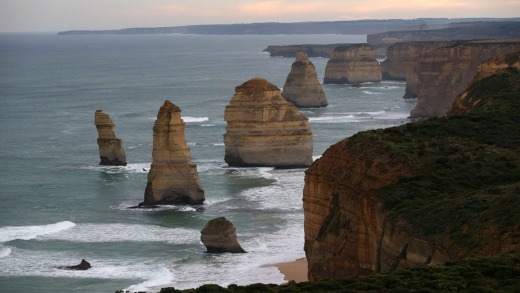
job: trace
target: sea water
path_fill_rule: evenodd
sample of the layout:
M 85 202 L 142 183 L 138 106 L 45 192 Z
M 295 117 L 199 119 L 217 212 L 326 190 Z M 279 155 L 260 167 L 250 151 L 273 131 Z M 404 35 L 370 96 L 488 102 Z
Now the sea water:
M 262 77 L 282 88 L 294 58 L 275 58 L 261 51 L 269 45 L 323 43 L 357 43 L 366 41 L 366 36 L 332 35 L 203 36 L 199 35 L 107 35 L 59 36 L 52 34 L 0 34 L 0 291 L 5 292 L 113 292 L 118 289 L 157 291 L 162 287 L 191 288 L 207 283 L 219 284 L 282 283 L 284 278 L 272 264 L 304 257 L 303 244 L 304 240 L 302 196 L 305 169 L 280 170 L 271 168 L 229 168 L 224 161 L 223 135 L 225 131 L 224 110 L 234 93 L 235 87 L 254 77 Z M 318 157 L 332 144 L 363 130 L 388 127 L 405 123 L 414 103 L 402 99 L 405 83 L 385 81 L 353 87 L 346 85 L 323 85 L 330 106 L 324 108 L 302 109 L 302 113 L 309 118 L 314 138 L 314 158 Z M 202 206 L 167 206 L 151 210 L 129 208 L 143 200 L 147 174 L 151 161 L 153 124 L 159 109 L 166 98 L 181 107 L 188 142 L 205 190 L 206 200 Z M 110 115 L 116 125 L 115 134 L 122 139 L 129 165 L 123 167 L 98 167 L 99 159 L 94 114 L 97 108 Z M 223 215 L 235 225 L 239 241 L 247 254 L 208 254 L 200 240 L 200 231 L 209 220 Z M 78 264 L 84 257 L 93 267 L 86 271 L 62 271 L 59 266 Z M 311 58 L 322 81 L 327 59 Z

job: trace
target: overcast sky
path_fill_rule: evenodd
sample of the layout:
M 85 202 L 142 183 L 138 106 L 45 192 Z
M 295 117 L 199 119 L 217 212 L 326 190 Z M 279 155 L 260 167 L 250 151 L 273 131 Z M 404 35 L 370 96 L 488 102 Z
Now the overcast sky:
M 460 1 L 438 0 L 398 0 L 282 0 L 178 0 L 174 1 L 170 0 L 0 0 L 0 32 L 38 32 L 47 31 L 52 32 L 77 29 L 113 29 L 133 27 L 150 27 L 204 24 L 219 24 L 265 22 L 329 21 L 338 20 L 383 19 L 401 18 L 406 19 L 430 17 L 436 18 L 497 17 L 520 17 L 520 0 L 466 0 Z

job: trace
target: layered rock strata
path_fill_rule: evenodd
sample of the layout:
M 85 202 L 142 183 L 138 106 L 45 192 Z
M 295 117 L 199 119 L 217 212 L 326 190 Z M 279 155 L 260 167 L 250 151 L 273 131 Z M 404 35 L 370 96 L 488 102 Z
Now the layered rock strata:
M 495 79 L 487 78 L 468 89 L 467 103 L 473 112 L 455 117 L 425 120 L 396 127 L 359 133 L 332 146 L 306 170 L 303 201 L 304 209 L 305 249 L 310 280 L 337 279 L 419 265 L 434 265 L 467 257 L 496 255 L 520 249 L 520 241 L 518 216 L 520 176 L 518 143 L 520 132 L 516 124 L 520 74 L 515 69 L 517 62 L 506 56 L 506 65 L 499 61 L 491 61 L 481 65 L 481 72 L 504 71 L 508 72 Z M 481 101 L 493 101 L 483 107 Z
M 201 241 L 205 246 L 208 253 L 223 253 L 227 252 L 234 253 L 245 253 L 246 251 L 242 248 L 238 242 L 236 230 L 233 224 L 224 217 L 220 217 L 212 220 L 207 223 L 201 232 Z
M 125 166 L 127 165 L 126 156 L 122 144 L 122 140 L 116 137 L 114 131 L 115 125 L 109 115 L 104 113 L 102 110 L 96 110 L 95 115 L 95 124 L 97 129 L 98 135 L 97 143 L 99 148 L 100 165 Z
M 237 87 L 235 94 L 226 108 L 224 118 L 227 124 L 224 136 L 225 150 L 225 160 L 228 165 L 244 167 L 251 166 L 268 166 L 282 168 L 293 168 L 309 166 L 312 162 L 313 139 L 308 120 L 295 106 L 283 98 L 278 87 L 261 78 L 254 78 Z
M 353 84 L 365 82 L 378 82 L 382 80 L 382 73 L 381 68 L 375 56 L 372 46 L 365 44 L 354 44 L 335 48 L 333 54 L 327 63 L 325 73 L 324 83 L 333 84 Z
M 513 40 L 481 41 L 473 41 L 461 42 L 455 45 L 438 48 L 421 55 L 417 69 L 417 76 L 418 80 L 417 87 L 417 103 L 415 107 L 411 112 L 412 117 L 444 116 L 453 104 L 455 97 L 463 92 L 467 87 L 477 72 L 478 65 L 486 60 L 520 50 L 520 39 Z
M 324 107 L 328 105 L 326 97 L 322 87 L 318 80 L 318 79 L 315 67 L 308 59 L 307 55 L 299 49 L 296 56 L 296 60 L 292 65 L 291 70 L 285 81 L 282 94 L 285 99 L 292 103 L 297 107 L 301 108 L 310 107 Z
M 417 97 L 417 87 L 418 81 L 417 70 L 417 66 L 420 56 L 439 47 L 447 46 L 451 43 L 439 41 L 437 42 L 412 42 L 398 43 L 394 44 L 387 49 L 387 58 L 381 63 L 382 73 L 382 78 L 385 80 L 406 80 L 406 89 L 403 98 L 408 99 Z
M 153 129 L 153 142 L 152 163 L 148 175 L 148 179 L 143 202 L 139 204 L 140 207 L 151 206 L 159 204 L 202 204 L 205 199 L 204 192 L 197 171 L 197 166 L 191 162 L 191 154 L 185 138 L 185 125 L 181 117 L 181 110 L 167 99 L 159 110 Z

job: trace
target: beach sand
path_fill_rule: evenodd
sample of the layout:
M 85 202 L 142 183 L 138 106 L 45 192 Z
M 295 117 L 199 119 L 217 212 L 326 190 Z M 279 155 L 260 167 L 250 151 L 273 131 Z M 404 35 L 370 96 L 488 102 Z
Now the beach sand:
M 284 280 L 290 281 L 301 282 L 308 281 L 307 274 L 307 263 L 306 258 L 302 258 L 291 262 L 279 263 L 275 265 L 284 276 Z

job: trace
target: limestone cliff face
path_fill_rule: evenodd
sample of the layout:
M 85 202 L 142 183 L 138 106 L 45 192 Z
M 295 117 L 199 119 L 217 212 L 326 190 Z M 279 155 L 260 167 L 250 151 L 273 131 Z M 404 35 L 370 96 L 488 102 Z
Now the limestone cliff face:
M 313 139 L 308 119 L 300 113 L 296 107 L 283 98 L 278 88 L 264 79 L 254 78 L 237 87 L 235 94 L 226 108 L 224 118 L 227 124 L 224 136 L 225 150 L 225 161 L 231 166 L 269 166 L 285 168 L 309 166 L 312 162 Z
M 316 160 L 306 172 L 303 201 L 304 205 L 305 252 L 307 257 L 310 280 L 333 279 L 367 274 L 378 271 L 387 271 L 396 266 L 427 263 L 430 257 L 430 263 L 443 262 L 447 257 L 439 247 L 403 233 L 397 226 L 385 220 L 378 195 L 384 187 L 411 173 L 411 166 L 400 163 L 403 159 L 390 154 L 375 140 L 357 141 L 346 139 L 329 148 L 320 159 Z M 406 254 L 405 258 L 401 256 L 404 247 Z
M 378 82 L 382 80 L 382 75 L 381 68 L 378 62 L 375 58 L 375 55 L 371 45 L 366 44 L 356 44 L 354 45 L 344 46 L 336 48 L 326 66 L 325 73 L 324 83 L 333 84 L 339 84 L 350 83 L 348 84 L 367 82 Z
M 461 42 L 455 45 L 438 48 L 422 55 L 417 68 L 417 76 L 418 80 L 417 89 L 417 103 L 415 108 L 411 112 L 412 117 L 444 116 L 452 106 L 456 96 L 460 94 L 468 87 L 469 83 L 474 77 L 477 72 L 478 65 L 486 60 L 520 50 L 520 39 L 512 40 L 480 41 Z
M 318 80 L 316 70 L 313 64 L 308 59 L 307 55 L 301 51 L 297 51 L 296 60 L 292 65 L 291 70 L 285 82 L 282 95 L 287 100 L 292 103 L 297 107 L 324 107 L 328 105 L 328 103 L 322 87 Z
M 484 62 L 478 66 L 477 73 L 473 80 L 469 84 L 473 84 L 489 76 L 513 70 L 520 71 L 520 51 L 506 55 L 494 58 Z M 457 96 L 451 108 L 447 114 L 450 115 L 470 112 L 480 105 L 483 101 L 477 97 L 472 97 L 466 89 L 464 92 Z
M 126 156 L 123 148 L 121 139 L 118 139 L 115 135 L 114 128 L 115 130 L 115 125 L 109 115 L 105 113 L 101 110 L 96 110 L 95 115 L 95 124 L 97 129 L 98 135 L 97 143 L 99 148 L 100 165 L 127 166 Z
M 391 46 L 387 50 L 387 59 L 381 63 L 383 79 L 390 80 L 406 80 L 406 90 L 403 98 L 408 99 L 417 97 L 417 85 L 418 81 L 416 68 L 420 56 L 427 52 L 439 47 L 445 46 L 450 44 L 450 42 L 443 42 L 440 41 L 436 42 L 415 42 L 397 43 Z
M 181 110 L 175 105 L 167 100 L 159 110 L 153 129 L 153 142 L 152 163 L 151 168 L 148 174 L 148 180 L 145 192 L 144 201 L 139 206 L 147 206 L 159 204 L 201 204 L 205 199 L 204 192 L 197 171 L 197 166 L 191 162 L 191 154 L 185 138 L 185 126 L 181 116 Z

